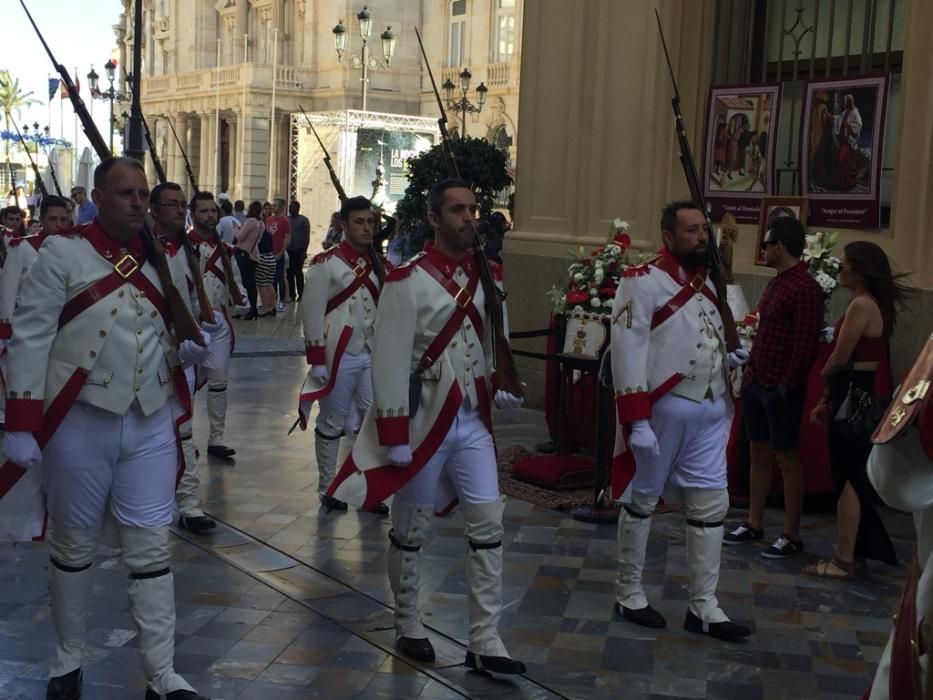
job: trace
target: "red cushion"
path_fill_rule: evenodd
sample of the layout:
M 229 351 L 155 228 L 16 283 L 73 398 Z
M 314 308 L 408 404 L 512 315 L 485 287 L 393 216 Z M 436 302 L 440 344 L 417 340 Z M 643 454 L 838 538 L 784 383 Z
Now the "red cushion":
M 594 470 L 594 465 L 592 459 L 570 455 L 536 455 L 520 459 L 512 464 L 512 475 L 517 479 L 552 489 L 569 488 L 577 488 L 591 481 Z

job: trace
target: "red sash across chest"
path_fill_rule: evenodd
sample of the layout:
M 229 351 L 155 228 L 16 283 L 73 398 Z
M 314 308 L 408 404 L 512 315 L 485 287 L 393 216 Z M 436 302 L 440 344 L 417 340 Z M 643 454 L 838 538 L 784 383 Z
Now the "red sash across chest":
M 666 303 L 654 313 L 652 317 L 651 328 L 653 329 L 667 320 L 673 315 L 696 294 L 703 294 L 712 304 L 717 305 L 716 297 L 706 284 L 707 272 L 706 268 L 701 268 L 692 276 L 674 260 L 663 254 L 653 265 L 666 273 L 681 285 L 681 289 Z
M 343 290 L 327 301 L 325 314 L 329 313 L 347 300 L 363 286 L 367 288 L 373 298 L 374 302 L 378 302 L 379 296 L 379 289 L 369 276 L 373 268 L 362 254 L 354 264 L 338 246 L 335 256 L 348 266 L 355 275 L 354 280 Z
M 422 369 L 427 369 L 434 364 L 443 352 L 463 322 L 464 318 L 469 317 L 472 322 L 479 337 L 483 337 L 483 321 L 473 301 L 479 280 L 479 273 L 473 272 L 470 277 L 466 287 L 462 287 L 442 272 L 425 255 L 417 264 L 435 279 L 455 301 L 456 307 L 452 315 L 440 332 L 434 339 L 422 356 L 420 362 Z

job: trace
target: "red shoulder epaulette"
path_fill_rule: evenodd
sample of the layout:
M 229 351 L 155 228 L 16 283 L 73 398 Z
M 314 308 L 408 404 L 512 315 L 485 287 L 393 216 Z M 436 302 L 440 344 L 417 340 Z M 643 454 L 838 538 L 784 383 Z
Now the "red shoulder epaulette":
M 312 258 L 311 263 L 312 265 L 321 263 L 325 262 L 329 259 L 335 255 L 338 247 L 333 245 L 332 247 L 317 254 Z
M 82 235 L 85 228 L 91 224 L 82 224 L 80 225 L 76 225 L 57 231 L 54 235 L 68 236 L 71 235 Z
M 386 283 L 399 281 L 408 278 L 412 273 L 426 253 L 422 251 L 406 262 L 394 268 L 388 272 L 386 279 Z
M 642 276 L 649 274 L 651 266 L 662 256 L 656 255 L 649 259 L 642 262 L 637 265 L 632 266 L 624 270 L 620 275 L 624 278 L 632 278 Z
M 504 271 L 502 265 L 496 261 L 492 260 L 487 261 L 490 272 L 493 279 L 498 282 L 503 282 L 504 276 Z

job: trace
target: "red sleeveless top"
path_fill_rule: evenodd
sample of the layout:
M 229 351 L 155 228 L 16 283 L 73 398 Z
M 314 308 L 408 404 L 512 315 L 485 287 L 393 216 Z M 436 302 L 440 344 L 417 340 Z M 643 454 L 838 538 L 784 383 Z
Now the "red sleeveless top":
M 858 340 L 850 358 L 850 362 L 883 362 L 885 355 L 886 345 L 884 335 L 873 337 L 869 337 L 862 335 Z M 845 317 L 844 313 L 838 320 L 835 327 L 834 340 L 838 338 L 841 327 Z

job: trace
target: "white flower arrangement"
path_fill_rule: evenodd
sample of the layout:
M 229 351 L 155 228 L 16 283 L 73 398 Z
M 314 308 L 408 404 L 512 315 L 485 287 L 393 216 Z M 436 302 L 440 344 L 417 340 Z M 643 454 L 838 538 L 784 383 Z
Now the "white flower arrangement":
M 806 236 L 806 243 L 802 259 L 807 264 L 809 272 L 820 287 L 824 295 L 824 299 L 828 301 L 832 294 L 838 286 L 838 276 L 841 260 L 832 254 L 833 250 L 838 242 L 839 232 L 828 233 L 822 232 L 815 232 Z

